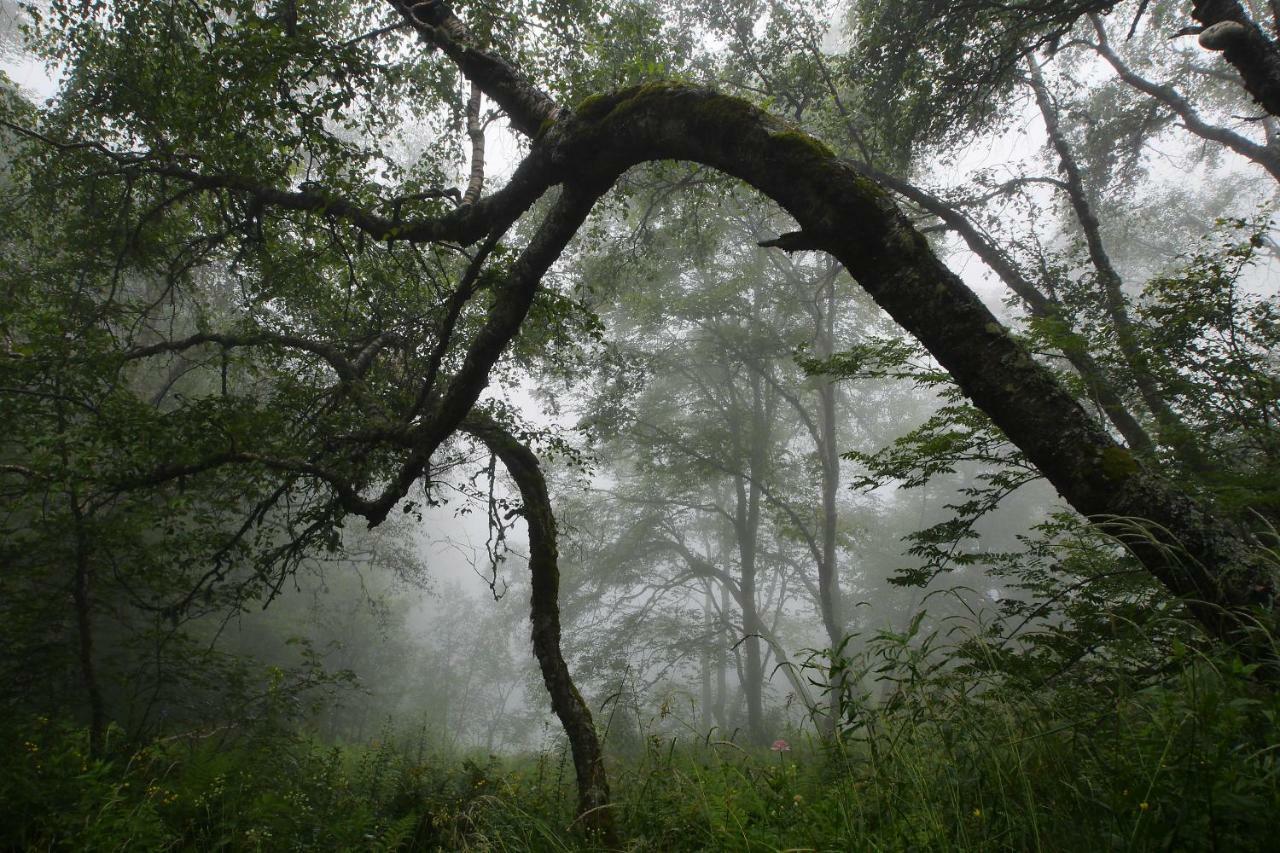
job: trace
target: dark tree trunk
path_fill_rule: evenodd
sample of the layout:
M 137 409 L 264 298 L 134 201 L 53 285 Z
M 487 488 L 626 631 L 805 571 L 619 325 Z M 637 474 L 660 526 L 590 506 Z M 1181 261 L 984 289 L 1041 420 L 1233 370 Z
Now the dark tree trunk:
M 1217 520 L 1209 507 L 1191 498 L 1115 443 L 1045 367 L 1037 363 L 958 277 L 945 268 L 885 192 L 811 138 L 738 99 L 678 84 L 650 85 L 592 99 L 542 138 L 551 171 L 580 174 L 592 162 L 592 173 L 616 174 L 638 162 L 657 159 L 687 159 L 710 165 L 742 179 L 779 202 L 803 227 L 787 241 L 793 247 L 832 252 L 881 307 L 924 344 L 973 402 L 989 416 L 1082 515 L 1120 531 L 1142 529 L 1126 543 L 1160 581 L 1181 598 L 1211 634 L 1240 646 L 1246 658 L 1272 660 L 1268 645 L 1256 640 L 1256 619 L 1269 619 L 1275 588 L 1271 570 L 1254 556 L 1250 539 Z
M 570 744 L 577 779 L 579 819 L 589 831 L 600 834 L 610 843 L 614 838 L 614 826 L 601 747 L 589 709 L 573 682 L 561 652 L 558 598 L 559 577 L 556 525 L 545 482 L 537 459 L 531 451 L 496 422 L 477 412 L 472 412 L 463 423 L 463 429 L 482 441 L 502 462 L 520 490 L 529 538 L 529 566 L 532 580 L 531 613 L 533 647 L 555 712 L 564 728 Z
M 1207 27 L 1200 37 L 1200 44 L 1208 50 L 1221 51 L 1225 60 L 1234 66 L 1239 73 L 1246 89 L 1270 115 L 1280 116 L 1280 52 L 1275 41 L 1250 16 L 1239 0 L 1193 0 L 1192 17 Z
M 75 547 L 73 587 L 73 599 L 76 616 L 79 660 L 82 680 L 89 706 L 89 752 L 91 756 L 100 756 L 104 746 L 107 720 L 105 704 L 98 678 L 95 661 L 92 609 L 92 571 L 90 559 L 90 545 L 86 524 L 76 491 L 73 487 L 67 494 L 74 525 Z

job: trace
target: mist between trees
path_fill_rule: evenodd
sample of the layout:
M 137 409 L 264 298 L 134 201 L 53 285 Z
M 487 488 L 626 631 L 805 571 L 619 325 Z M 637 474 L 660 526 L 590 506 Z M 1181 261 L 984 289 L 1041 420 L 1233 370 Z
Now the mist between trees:
M 480 3 L 251 0 L 5 3 L 0 111 L 0 731 L 0 839 L 14 849 L 1266 849 L 1277 805 L 1276 591 L 1280 416 L 1275 201 L 1280 169 L 1280 33 L 1274 4 L 1170 0 Z

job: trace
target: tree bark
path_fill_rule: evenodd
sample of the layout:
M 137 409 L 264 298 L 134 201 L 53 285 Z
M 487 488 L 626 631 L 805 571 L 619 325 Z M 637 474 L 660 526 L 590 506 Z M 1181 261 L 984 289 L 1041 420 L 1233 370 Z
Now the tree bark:
M 1105 307 L 1119 349 L 1141 399 L 1154 418 L 1158 437 L 1193 471 L 1204 471 L 1208 465 L 1190 439 L 1185 426 L 1163 397 L 1158 383 L 1148 368 L 1146 355 L 1141 351 L 1129 312 L 1121 276 L 1114 266 L 1102 240 L 1100 221 L 1085 186 L 1082 172 L 1070 145 L 1059 124 L 1057 109 L 1049 93 L 1037 61 L 1029 53 L 1026 58 L 1030 84 L 1042 115 L 1050 142 L 1058 156 L 1065 179 L 1066 193 L 1084 237 L 1097 282 L 1101 288 Z
M 482 92 L 476 84 L 471 83 L 470 94 L 466 110 L 466 131 L 471 144 L 471 168 L 467 188 L 462 198 L 462 204 L 467 206 L 475 204 L 480 198 L 484 188 L 485 154 L 485 142 L 484 131 L 481 121 Z
M 712 669 L 712 660 L 717 640 L 720 635 L 714 614 L 713 601 L 713 587 L 709 583 L 704 586 L 702 610 L 704 639 L 699 652 L 700 676 L 700 707 L 701 727 L 709 733 L 715 724 L 715 720 L 713 712 L 714 702 L 712 687 L 713 674 Z
M 837 530 L 838 522 L 837 491 L 839 486 L 840 458 L 836 412 L 837 384 L 829 378 L 818 377 L 817 449 L 821 462 L 822 558 L 818 565 L 819 600 L 833 663 L 835 656 L 843 646 L 847 629 L 843 620 L 837 560 Z M 836 276 L 832 274 L 824 279 L 819 293 L 815 294 L 812 316 L 814 323 L 814 356 L 819 359 L 829 359 L 834 353 L 835 315 L 837 308 L 835 293 Z M 834 736 L 842 716 L 848 686 L 843 667 L 838 677 L 827 684 L 829 712 L 824 724 L 818 724 L 826 736 Z
M 713 709 L 714 719 L 722 732 L 728 729 L 729 723 L 726 708 L 728 700 L 728 650 L 730 643 L 730 633 L 728 615 L 730 603 L 728 590 L 722 587 L 720 591 L 719 611 L 721 618 L 716 635 L 717 639 L 714 658 L 715 676 L 715 699 Z
M 1123 61 L 1110 45 L 1104 24 L 1097 14 L 1089 16 L 1099 42 L 1091 47 L 1108 62 L 1125 83 L 1168 107 L 1178 117 L 1189 132 L 1204 139 L 1220 144 L 1263 168 L 1276 180 L 1280 182 L 1280 152 L 1269 145 L 1260 145 L 1228 128 L 1209 124 L 1200 117 L 1189 101 L 1170 86 L 1158 84 L 1139 75 Z
M 819 566 L 819 584 L 824 623 L 833 649 L 844 639 L 845 627 L 841 610 L 839 579 L 836 560 L 837 528 L 838 524 L 837 493 L 839 484 L 840 464 L 836 411 L 837 386 L 831 379 L 820 378 L 817 390 L 819 401 L 818 423 L 821 440 L 818 450 L 821 458 L 822 478 L 821 489 L 822 519 L 822 560 Z M 834 353 L 835 277 L 831 276 L 825 283 L 818 301 L 823 305 L 815 319 L 815 357 L 830 358 Z
M 736 484 L 738 495 L 735 529 L 740 561 L 740 582 L 744 636 L 740 641 L 744 647 L 744 664 L 742 685 L 746 702 L 749 739 L 758 746 L 767 742 L 763 719 L 763 660 L 761 646 L 762 623 L 759 618 L 756 597 L 756 560 L 759 513 L 759 495 L 754 483 L 748 484 L 740 476 Z
M 99 757 L 104 749 L 107 721 L 106 708 L 99 681 L 95 662 L 92 599 L 92 569 L 90 561 L 90 541 L 76 488 L 70 487 L 67 496 L 74 524 L 75 554 L 75 570 L 73 578 L 73 599 L 76 617 L 79 659 L 82 679 L 89 705 L 89 755 Z
M 1056 323 L 1069 337 L 1061 347 L 1061 352 L 1083 380 L 1092 398 L 1133 451 L 1144 454 L 1151 451 L 1153 444 L 1145 430 L 1128 409 L 1123 398 L 1106 372 L 1087 351 L 1087 342 L 1074 332 L 1061 306 L 1047 296 L 1021 272 L 1005 252 L 993 243 L 959 210 L 937 197 L 907 182 L 876 169 L 868 164 L 858 163 L 859 170 L 875 181 L 913 202 L 938 217 L 964 240 L 966 244 L 1026 306 L 1031 316 Z
M 1250 16 L 1239 0 L 1194 0 L 1191 14 L 1194 19 L 1205 25 L 1205 31 L 1201 33 L 1200 44 L 1207 49 L 1222 52 L 1224 59 L 1237 69 L 1246 89 L 1267 112 L 1280 117 L 1280 52 L 1275 41 Z
M 570 744 L 578 787 L 578 818 L 590 832 L 599 833 L 608 844 L 614 841 L 614 824 L 602 751 L 589 708 L 574 684 L 561 652 L 558 596 L 559 580 L 556 524 L 544 478 L 536 456 L 509 432 L 495 421 L 479 412 L 471 412 L 460 427 L 481 441 L 500 459 L 520 490 L 529 538 L 529 565 L 532 582 L 531 603 L 532 643 L 553 708 L 565 731 Z
M 89 710 L 88 751 L 90 756 L 99 757 L 104 749 L 107 724 L 107 714 L 95 660 L 92 587 L 93 583 L 93 570 L 91 558 L 91 540 L 72 461 L 71 451 L 65 438 L 69 429 L 69 417 L 60 393 L 56 410 L 59 441 L 58 450 L 67 480 L 65 496 L 73 529 L 73 552 L 72 597 L 76 621 L 77 653 L 81 679 L 85 692 Z

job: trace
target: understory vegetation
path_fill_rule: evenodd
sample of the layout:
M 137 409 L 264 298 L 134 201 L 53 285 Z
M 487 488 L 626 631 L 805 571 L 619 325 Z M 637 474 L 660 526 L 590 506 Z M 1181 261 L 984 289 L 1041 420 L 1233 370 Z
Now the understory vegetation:
M 1248 667 L 1179 645 L 1160 677 L 1140 680 L 1121 670 L 1096 671 L 1087 683 L 1035 690 L 961 674 L 915 674 L 903 637 L 881 637 L 875 644 L 876 670 L 897 685 L 892 703 L 849 707 L 841 736 L 833 741 L 783 730 L 772 749 L 739 745 L 724 731 L 701 736 L 672 709 L 668 717 L 636 721 L 634 738 L 610 757 L 617 825 L 628 850 L 1266 850 L 1280 793 L 1276 733 L 1280 699 L 1258 690 Z M 600 850 L 599 843 L 577 831 L 571 766 L 564 745 L 516 756 L 443 748 L 427 734 L 387 727 L 367 742 L 335 744 L 294 725 L 268 719 L 251 728 L 170 736 L 140 747 L 112 732 L 103 756 L 89 757 L 87 731 L 67 721 L 42 717 L 8 722 L 0 767 L 0 795 L 8 814 L 0 841 L 8 849 L 151 850 Z

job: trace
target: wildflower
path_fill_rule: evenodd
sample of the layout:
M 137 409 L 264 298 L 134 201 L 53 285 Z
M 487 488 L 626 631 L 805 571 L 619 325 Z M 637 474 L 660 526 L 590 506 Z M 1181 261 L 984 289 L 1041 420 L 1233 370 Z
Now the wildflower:
M 1142 801 L 1139 806 L 1140 811 L 1144 812 L 1148 811 L 1150 807 L 1148 801 Z
M 802 795 L 797 794 L 793 796 L 793 801 L 796 807 L 801 805 L 803 801 Z
M 972 813 L 975 818 L 981 819 L 983 816 L 983 812 L 981 808 L 974 808 Z
M 30 741 L 26 741 L 24 744 L 25 748 L 30 752 L 34 753 L 38 751 L 39 749 L 38 745 Z
M 789 744 L 785 739 L 778 739 L 773 742 L 770 750 L 777 752 L 783 752 L 792 750 Z

